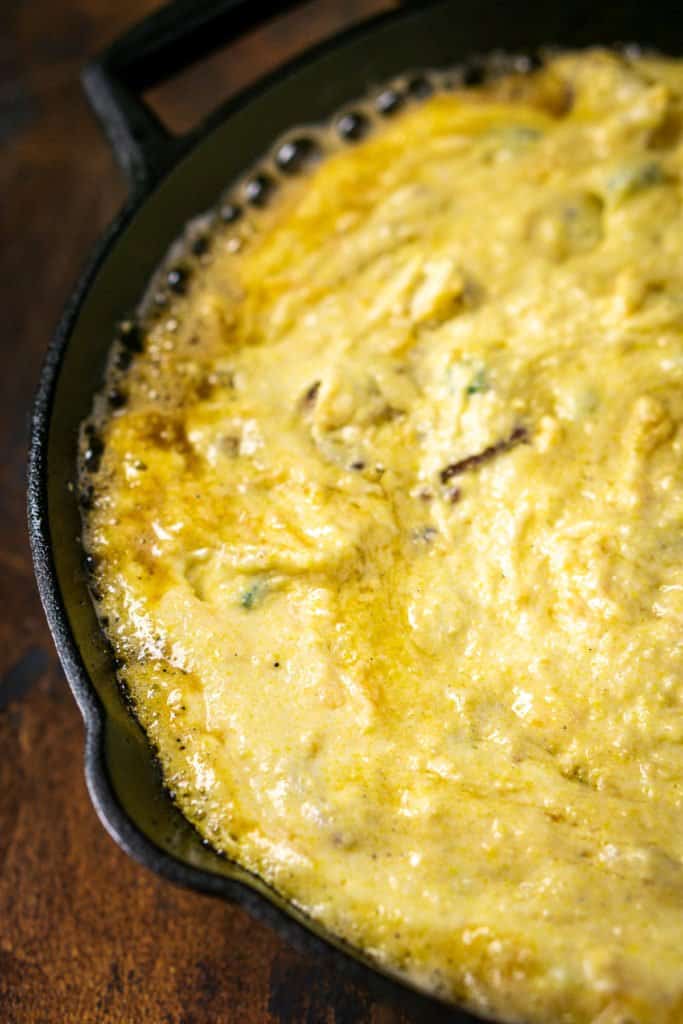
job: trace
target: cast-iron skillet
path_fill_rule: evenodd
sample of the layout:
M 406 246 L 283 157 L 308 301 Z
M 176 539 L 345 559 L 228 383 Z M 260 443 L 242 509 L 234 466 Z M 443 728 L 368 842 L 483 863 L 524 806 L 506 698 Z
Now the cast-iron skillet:
M 47 352 L 33 414 L 29 467 L 28 515 L 35 571 L 45 611 L 66 676 L 86 723 L 85 770 L 90 796 L 105 827 L 124 851 L 174 882 L 239 902 L 301 947 L 332 956 L 337 967 L 351 970 L 382 995 L 396 995 L 425 1019 L 473 1020 L 461 1011 L 448 1011 L 383 977 L 368 959 L 334 939 L 248 872 L 207 848 L 169 800 L 143 733 L 127 710 L 115 679 L 110 653 L 89 598 L 79 542 L 80 524 L 74 484 L 78 424 L 88 413 L 117 322 L 136 308 L 148 279 L 187 220 L 213 204 L 221 191 L 269 149 L 280 133 L 299 124 L 325 120 L 375 86 L 405 71 L 461 64 L 469 56 L 498 49 L 525 54 L 546 43 L 566 46 L 637 41 L 673 53 L 682 52 L 683 17 L 663 4 L 636 0 L 551 3 L 546 0 L 444 0 L 428 3 L 405 3 L 403 9 L 375 19 L 314 49 L 230 102 L 188 136 L 173 139 L 139 98 L 141 92 L 293 4 L 267 0 L 183 0 L 159 11 L 121 39 L 85 70 L 84 84 L 131 185 L 130 199 L 98 245 L 71 298 Z

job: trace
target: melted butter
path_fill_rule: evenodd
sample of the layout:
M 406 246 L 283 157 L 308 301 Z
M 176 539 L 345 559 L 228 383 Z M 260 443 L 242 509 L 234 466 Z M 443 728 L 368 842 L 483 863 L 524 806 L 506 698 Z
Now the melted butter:
M 129 405 L 107 418 L 95 503 L 85 525 L 113 647 L 126 662 L 125 677 L 181 808 L 213 845 L 259 873 L 323 924 L 420 986 L 506 1020 L 657 1024 L 683 1021 L 681 784 L 683 780 L 683 364 L 681 64 L 652 58 L 630 61 L 597 51 L 559 57 L 537 75 L 505 79 L 485 89 L 436 96 L 287 187 L 242 251 L 217 234 L 212 257 L 168 319 L 155 323 L 124 381 Z

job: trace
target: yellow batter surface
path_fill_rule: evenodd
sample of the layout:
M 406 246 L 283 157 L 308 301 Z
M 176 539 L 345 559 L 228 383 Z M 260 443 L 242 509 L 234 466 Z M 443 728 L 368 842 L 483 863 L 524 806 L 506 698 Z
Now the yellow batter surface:
M 105 415 L 103 456 L 85 523 L 85 542 L 96 560 L 100 608 L 138 710 L 181 809 L 213 845 L 259 873 L 316 919 L 417 985 L 509 1022 L 659 1024 L 683 1021 L 683 143 L 683 64 L 594 52 L 558 56 L 539 72 L 410 104 L 362 142 L 337 149 L 265 209 L 220 232 L 172 309 L 149 326 L 144 350 L 125 372 L 110 371 L 129 403 Z

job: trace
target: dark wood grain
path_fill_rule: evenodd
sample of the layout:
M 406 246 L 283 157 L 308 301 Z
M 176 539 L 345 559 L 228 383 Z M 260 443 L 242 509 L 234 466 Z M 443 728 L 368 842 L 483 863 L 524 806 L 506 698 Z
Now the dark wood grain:
M 103 831 L 87 798 L 82 771 L 83 728 L 54 654 L 34 588 L 24 524 L 24 464 L 29 408 L 45 346 L 85 255 L 125 196 L 122 180 L 81 95 L 77 76 L 82 62 L 155 5 L 150 0 L 2 0 L 0 15 L 0 210 L 3 372 L 0 376 L 0 886 L 0 1024 L 198 1024 L 220 1022 L 302 1024 L 394 1024 L 411 1019 L 405 1012 L 374 1002 L 364 990 L 342 979 L 328 966 L 297 953 L 239 909 L 171 886 L 128 859 Z M 152 100 L 175 128 L 184 128 L 221 98 L 310 42 L 365 14 L 392 5 L 381 0 L 338 0 L 316 3 L 256 34 L 186 75 L 183 82 L 157 91 Z

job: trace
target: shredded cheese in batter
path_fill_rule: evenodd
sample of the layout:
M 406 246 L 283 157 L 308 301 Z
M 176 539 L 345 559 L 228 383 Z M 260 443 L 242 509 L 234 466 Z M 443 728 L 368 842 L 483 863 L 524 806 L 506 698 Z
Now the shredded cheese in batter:
M 95 562 L 98 605 L 138 712 L 182 811 L 214 846 L 260 874 L 317 920 L 415 984 L 507 1021 L 663 1024 L 683 1021 L 683 833 L 681 811 L 683 772 L 683 64 L 590 51 L 556 57 L 541 70 L 413 104 L 361 143 L 330 155 L 242 228 L 241 252 L 229 232 L 215 235 L 210 259 L 194 273 L 169 314 L 152 323 L 130 368 L 110 371 L 128 402 L 105 416 L 101 463 L 82 483 L 94 487 L 84 535 Z

